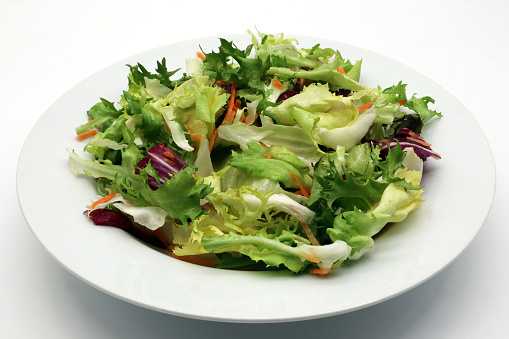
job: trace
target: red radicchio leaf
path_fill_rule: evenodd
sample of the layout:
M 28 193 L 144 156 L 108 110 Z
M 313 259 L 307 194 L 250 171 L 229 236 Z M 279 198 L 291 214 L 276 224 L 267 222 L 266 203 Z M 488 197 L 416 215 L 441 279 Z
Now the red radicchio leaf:
M 398 132 L 394 135 L 392 139 L 388 141 L 366 140 L 366 142 L 370 142 L 376 145 L 380 145 L 381 149 L 381 153 L 380 154 L 383 158 L 387 155 L 389 147 L 392 149 L 394 147 L 399 143 L 402 149 L 408 148 L 412 148 L 418 157 L 425 161 L 429 157 L 437 159 L 441 159 L 440 155 L 432 150 L 429 143 L 425 142 L 423 138 L 417 133 L 407 128 L 403 128 Z
M 181 158 L 170 149 L 168 148 L 166 143 L 164 143 L 153 147 L 147 152 L 145 158 L 138 162 L 137 167 L 141 169 L 145 168 L 150 161 L 151 166 L 156 170 L 159 175 L 160 185 L 156 179 L 149 175 L 148 178 L 148 185 L 152 190 L 156 190 L 166 179 L 170 179 L 170 175 L 179 171 L 188 166 Z M 139 170 L 137 170 L 135 174 L 139 174 Z
M 157 237 L 151 235 L 151 233 L 145 233 L 133 225 L 132 221 L 125 215 L 121 211 L 111 210 L 96 209 L 91 211 L 88 210 L 84 211 L 84 215 L 88 216 L 92 220 L 95 225 L 100 226 L 109 226 L 118 228 L 123 230 L 135 237 L 147 243 L 159 248 L 165 248 L 163 244 L 159 241 Z

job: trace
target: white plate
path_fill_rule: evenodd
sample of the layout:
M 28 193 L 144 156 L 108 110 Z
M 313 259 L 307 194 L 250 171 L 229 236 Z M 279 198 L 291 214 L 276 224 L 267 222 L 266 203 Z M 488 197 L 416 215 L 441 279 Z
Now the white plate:
M 286 272 L 252 272 L 221 270 L 188 264 L 157 252 L 118 229 L 106 227 L 95 227 L 82 213 L 87 203 L 96 195 L 94 183 L 87 177 L 74 177 L 68 168 L 66 147 L 81 150 L 84 144 L 75 141 L 74 128 L 86 120 L 85 112 L 102 97 L 116 102 L 127 85 L 128 64 L 141 63 L 149 69 L 155 69 L 156 61 L 166 57 L 168 69 L 185 68 L 185 58 L 193 57 L 201 44 L 205 51 L 216 50 L 220 41 L 215 37 L 177 43 L 140 54 L 113 65 L 93 75 L 70 90 L 49 108 L 36 124 L 26 140 L 19 159 L 17 178 L 18 196 L 23 213 L 34 234 L 55 259 L 77 276 L 93 286 L 120 299 L 151 309 L 176 315 L 202 319 L 237 322 L 275 322 L 308 319 L 344 313 L 378 303 L 405 292 L 432 277 L 455 259 L 473 239 L 485 220 L 493 199 L 495 184 L 494 162 L 489 145 L 481 129 L 463 105 L 437 84 L 419 73 L 393 60 L 360 48 L 322 39 L 298 37 L 301 47 L 310 47 L 317 43 L 340 50 L 343 56 L 351 60 L 363 59 L 362 83 L 371 86 L 380 85 L 384 88 L 402 81 L 408 84 L 408 94 L 428 95 L 436 99 L 435 108 L 445 116 L 430 122 L 423 132 L 424 137 L 444 159 L 438 161 L 431 159 L 426 162 L 424 177 L 426 203 L 404 222 L 394 225 L 376 239 L 376 250 L 362 259 L 325 277 L 304 274 L 297 275 Z M 227 36 L 243 47 L 249 43 L 248 36 Z M 48 138 L 47 130 L 58 131 Z

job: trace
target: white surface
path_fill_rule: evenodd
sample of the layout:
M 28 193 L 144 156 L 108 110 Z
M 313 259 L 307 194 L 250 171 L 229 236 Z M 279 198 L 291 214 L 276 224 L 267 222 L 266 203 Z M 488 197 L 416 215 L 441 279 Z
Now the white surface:
M 0 137 L 2 142 L 1 201 L 3 240 L 1 245 L 2 273 L 0 337 L 15 338 L 49 337 L 54 338 L 75 338 L 200 337 L 299 337 L 313 335 L 322 337 L 336 335 L 385 338 L 504 338 L 509 328 L 506 318 L 509 311 L 509 276 L 506 272 L 509 249 L 505 244 L 509 234 L 504 211 L 508 164 L 504 129 L 509 125 L 503 102 L 508 91 L 507 39 L 509 4 L 503 1 L 414 1 L 360 1 L 319 5 L 294 1 L 287 5 L 261 1 L 254 4 L 217 1 L 212 3 L 196 1 L 191 5 L 178 5 L 160 1 L 132 2 L 2 1 L 0 16 L 0 96 L 3 130 Z M 444 87 L 463 103 L 479 122 L 491 143 L 497 166 L 497 192 L 491 212 L 479 234 L 463 254 L 451 265 L 429 281 L 409 292 L 376 306 L 347 314 L 316 320 L 284 324 L 256 325 L 229 324 L 187 319 L 160 313 L 126 303 L 96 290 L 67 272 L 49 256 L 30 231 L 20 212 L 15 193 L 15 167 L 22 143 L 41 114 L 67 90 L 98 70 L 131 55 L 174 42 L 209 35 L 240 33 L 255 26 L 266 32 L 291 32 L 295 34 L 321 37 L 357 45 L 390 57 L 416 69 Z M 472 195 L 476 194 L 475 178 L 484 173 L 471 173 Z M 309 290 L 304 296 L 311 299 L 314 293 Z M 46 137 L 58 131 L 57 125 Z
M 444 159 L 426 161 L 423 182 L 425 189 L 423 206 L 403 222 L 392 226 L 377 238 L 374 253 L 347 267 L 335 270 L 325 278 L 308 275 L 294 275 L 287 272 L 234 272 L 191 265 L 163 255 L 116 229 L 95 227 L 81 214 L 85 207 L 97 195 L 95 182 L 88 178 L 76 177 L 70 172 L 65 148 L 74 148 L 80 155 L 84 144 L 73 140 L 74 128 L 86 120 L 85 112 L 102 97 L 114 102 L 126 88 L 127 64 L 153 65 L 164 56 L 172 69 L 184 66 L 186 57 L 194 56 L 199 45 L 207 52 L 219 45 L 218 37 L 202 38 L 169 45 L 139 54 L 117 63 L 87 78 L 58 99 L 41 118 L 29 134 L 20 157 L 17 176 L 18 196 L 23 213 L 35 235 L 58 262 L 85 281 L 114 296 L 148 308 L 199 319 L 248 322 L 276 322 L 307 319 L 342 313 L 378 303 L 410 289 L 439 272 L 462 252 L 478 232 L 490 208 L 495 188 L 495 170 L 490 148 L 483 133 L 473 118 L 457 100 L 427 78 L 409 68 L 373 52 L 332 41 L 296 36 L 302 47 L 311 47 L 318 43 L 341 51 L 343 56 L 363 60 L 363 85 L 385 88 L 403 79 L 408 85 L 407 90 L 431 96 L 438 102 L 434 108 L 447 114 L 444 118 L 431 120 L 423 130 L 423 136 Z M 477 192 L 471 197 L 469 187 L 463 184 L 471 179 L 471 174 L 483 171 L 486 175 L 477 179 Z M 243 47 L 250 43 L 250 35 L 223 36 Z M 210 293 L 214 286 L 228 286 L 228 293 Z M 301 291 L 312 288 L 314 298 L 300 298 Z M 58 125 L 60 130 L 51 138 L 45 138 L 47 131 Z M 472 163 L 469 159 L 471 152 L 478 154 L 477 162 Z M 43 202 L 33 192 L 46 192 Z M 47 162 L 45 167 L 33 166 L 43 161 Z M 472 138 L 478 142 L 465 148 Z

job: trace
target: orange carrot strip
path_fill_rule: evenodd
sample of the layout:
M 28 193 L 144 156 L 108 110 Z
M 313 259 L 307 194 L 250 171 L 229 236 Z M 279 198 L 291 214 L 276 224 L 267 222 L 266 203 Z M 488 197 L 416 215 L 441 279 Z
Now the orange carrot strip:
M 337 69 L 338 72 L 344 75 L 346 75 L 346 73 L 344 69 L 340 66 L 338 66 Z
M 305 188 L 299 180 L 298 178 L 293 171 L 289 171 L 289 173 L 292 178 L 297 184 L 304 195 L 305 196 L 308 198 L 310 197 Z
M 95 136 L 98 132 L 97 130 L 93 129 L 92 130 L 82 133 L 78 135 L 77 134 L 76 140 L 81 141 L 85 140 L 87 138 Z
M 320 246 L 319 242 L 318 242 L 310 228 L 308 224 L 304 223 L 300 223 L 303 228 L 306 234 L 312 245 L 316 246 Z
M 294 192 L 295 194 L 300 195 L 301 195 L 309 197 L 310 195 L 310 191 L 309 189 L 305 189 L 303 190 L 299 189 L 298 191 Z
M 175 157 L 173 153 L 169 151 L 165 151 L 167 152 L 163 152 L 163 155 L 168 158 L 172 160 L 176 158 Z
M 284 85 L 277 79 L 273 79 L 272 82 L 272 84 L 275 88 L 282 89 L 284 88 Z
M 268 149 L 269 148 L 271 148 L 269 146 L 262 142 L 259 142 L 262 146 Z
M 95 119 L 91 117 L 88 117 L 88 121 L 91 121 Z
M 307 252 L 301 251 L 299 252 L 299 256 L 311 262 L 316 263 L 321 263 L 321 261 L 316 257 L 317 256 Z
M 235 102 L 236 88 L 237 84 L 235 83 L 232 84 L 232 85 L 230 98 L 228 104 L 228 109 L 224 119 L 223 122 L 226 121 L 233 122 L 234 118 L 233 110 Z
M 91 205 L 91 209 L 93 209 L 100 204 L 105 203 L 111 200 L 115 197 L 116 194 L 115 193 L 111 193 L 107 195 L 107 196 L 100 199 L 96 201 Z
M 196 142 L 200 142 L 201 138 L 202 137 L 198 134 L 191 134 L 190 138 L 192 139 L 190 140 L 195 140 Z
M 199 52 L 196 52 L 197 57 L 201 59 L 201 60 L 205 60 L 205 56 L 202 52 L 198 51 Z
M 216 139 L 217 139 L 218 133 L 218 129 L 215 129 L 212 136 L 211 137 L 209 141 L 209 153 L 211 153 Z
M 403 99 L 403 100 L 398 101 L 397 103 L 400 105 L 404 105 L 406 102 L 407 101 Z
M 370 102 L 365 104 L 364 104 L 358 107 L 359 113 L 362 113 L 371 107 L 372 107 L 373 103 L 374 102 Z
M 237 84 L 236 83 L 232 83 L 231 92 L 230 97 L 228 103 L 228 108 L 222 123 L 223 124 L 227 121 L 231 123 L 234 121 L 235 115 L 233 114 L 234 110 L 233 109 L 235 105 L 235 101 L 236 89 Z M 218 135 L 218 131 L 219 130 L 215 129 L 211 138 L 209 141 L 209 152 L 212 152 L 213 147 Z
M 271 155 L 266 153 L 262 153 L 263 156 L 268 159 L 272 159 L 274 157 Z
M 312 267 L 311 269 L 310 267 L 309 273 L 315 274 L 320 276 L 324 276 L 330 273 L 331 269 L 324 269 L 316 267 Z
M 232 82 L 228 82 L 220 80 L 217 80 L 215 83 L 215 84 L 225 86 L 234 84 Z

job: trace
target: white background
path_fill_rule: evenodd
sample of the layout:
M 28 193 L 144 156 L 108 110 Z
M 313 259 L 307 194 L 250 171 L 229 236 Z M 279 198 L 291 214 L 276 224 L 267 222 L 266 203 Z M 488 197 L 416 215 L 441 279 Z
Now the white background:
M 508 97 L 508 62 L 509 2 L 501 1 L 337 1 L 333 2 L 303 1 L 282 2 L 270 1 L 182 1 L 177 4 L 166 1 L 27 1 L 0 0 L 0 216 L 1 233 L 0 256 L 0 338 L 234 338 L 289 337 L 425 338 L 504 338 L 509 331 L 508 224 L 505 211 L 508 167 L 506 130 L 509 126 Z M 36 121 L 53 102 L 84 78 L 124 58 L 157 47 L 179 41 L 207 36 L 241 33 L 256 28 L 265 33 L 313 36 L 340 41 L 369 49 L 397 60 L 428 76 L 457 97 L 477 120 L 490 141 L 497 165 L 497 190 L 491 212 L 479 234 L 458 259 L 436 276 L 409 292 L 380 304 L 347 314 L 315 320 L 278 324 L 230 324 L 188 319 L 160 313 L 126 303 L 96 290 L 72 275 L 53 260 L 32 234 L 21 213 L 16 196 L 16 164 L 23 142 Z M 471 173 L 472 195 L 476 194 L 476 178 L 484 173 Z M 57 125 L 46 136 L 60 132 Z M 33 192 L 43 199 L 45 192 Z

